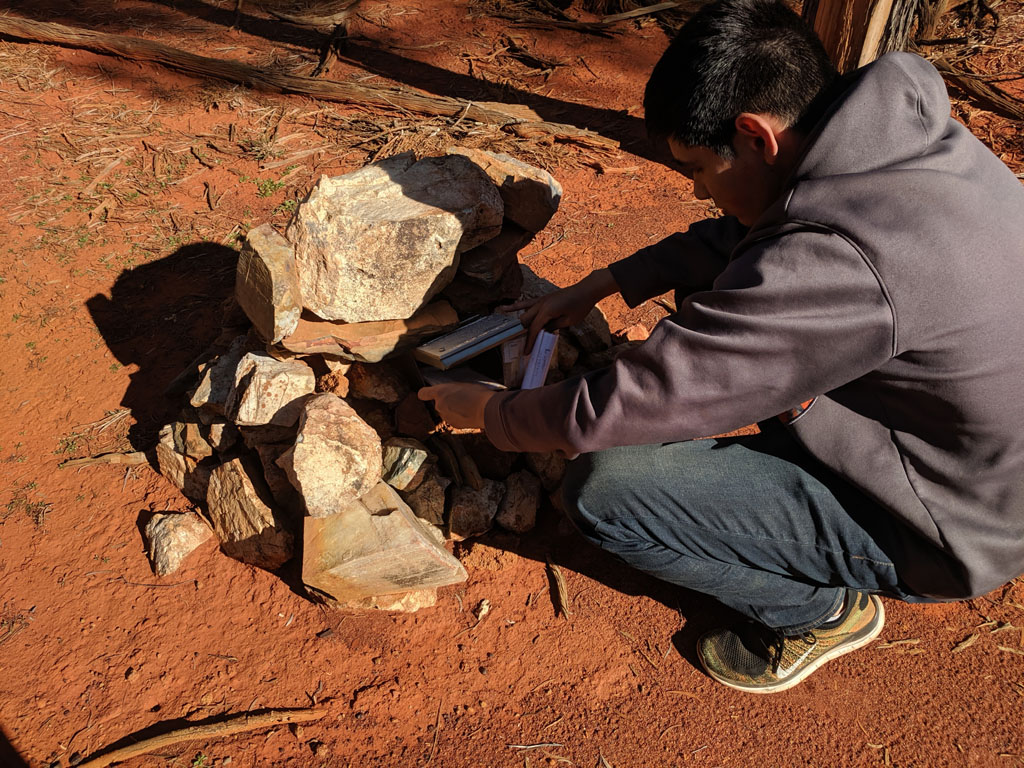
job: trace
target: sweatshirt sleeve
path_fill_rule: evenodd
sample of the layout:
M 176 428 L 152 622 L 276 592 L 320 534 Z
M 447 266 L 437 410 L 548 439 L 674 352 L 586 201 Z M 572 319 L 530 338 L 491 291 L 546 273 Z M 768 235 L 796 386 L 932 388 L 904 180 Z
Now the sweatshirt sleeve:
M 485 432 L 498 448 L 517 451 L 561 451 L 570 456 L 623 445 L 679 441 L 723 433 L 772 416 L 862 376 L 892 357 L 895 347 L 895 323 L 887 295 L 870 263 L 844 237 L 825 231 L 800 231 L 749 244 L 735 257 L 710 290 L 691 295 L 680 305 L 679 312 L 661 320 L 645 343 L 621 356 L 612 366 L 534 390 L 502 393 L 490 399 L 485 416 Z
M 671 289 L 679 290 L 685 295 L 697 290 L 707 289 L 726 266 L 733 250 L 747 233 L 735 217 L 703 220 L 694 224 L 685 232 L 673 234 L 663 240 L 609 266 L 627 304 L 632 308 Z

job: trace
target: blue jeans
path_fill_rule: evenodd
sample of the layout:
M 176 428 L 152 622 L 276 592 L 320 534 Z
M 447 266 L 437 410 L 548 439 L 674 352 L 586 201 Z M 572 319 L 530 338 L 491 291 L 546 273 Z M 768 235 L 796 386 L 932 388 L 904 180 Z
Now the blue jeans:
M 896 560 L 909 533 L 890 514 L 825 468 L 803 450 L 780 424 L 770 424 L 760 435 L 617 448 L 581 456 L 570 465 L 563 491 L 568 514 L 585 538 L 633 567 L 668 582 L 710 595 L 724 604 L 768 626 L 792 634 L 819 626 L 841 606 L 846 587 L 888 595 L 917 603 L 926 599 L 913 595 L 901 581 Z

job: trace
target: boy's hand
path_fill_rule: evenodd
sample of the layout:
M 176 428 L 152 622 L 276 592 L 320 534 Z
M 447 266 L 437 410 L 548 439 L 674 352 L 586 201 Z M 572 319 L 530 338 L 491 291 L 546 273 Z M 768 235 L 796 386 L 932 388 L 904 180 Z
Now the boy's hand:
M 526 352 L 532 351 L 535 340 L 541 329 L 553 330 L 581 323 L 600 300 L 620 290 L 609 270 L 601 269 L 592 273 L 577 284 L 559 290 L 536 299 L 532 299 L 496 308 L 501 312 L 524 310 L 520 318 L 521 323 L 528 329 Z
M 495 394 L 495 390 L 481 384 L 467 383 L 448 383 L 421 388 L 418 392 L 419 399 L 426 401 L 432 400 L 436 411 L 446 423 L 455 428 L 476 428 L 483 429 L 485 409 L 491 397 Z

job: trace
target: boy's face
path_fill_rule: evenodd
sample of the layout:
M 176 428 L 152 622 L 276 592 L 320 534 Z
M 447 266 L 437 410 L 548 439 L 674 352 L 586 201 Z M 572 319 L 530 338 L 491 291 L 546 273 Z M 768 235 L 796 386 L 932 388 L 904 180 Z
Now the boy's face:
M 780 169 L 769 151 L 766 158 L 765 142 L 738 131 L 734 145 L 735 155 L 730 159 L 723 158 L 709 148 L 687 146 L 670 137 L 668 143 L 672 154 L 679 163 L 678 170 L 693 182 L 695 196 L 699 199 L 711 199 L 724 214 L 734 216 L 745 226 L 751 226 L 774 201 L 780 192 L 779 177 Z

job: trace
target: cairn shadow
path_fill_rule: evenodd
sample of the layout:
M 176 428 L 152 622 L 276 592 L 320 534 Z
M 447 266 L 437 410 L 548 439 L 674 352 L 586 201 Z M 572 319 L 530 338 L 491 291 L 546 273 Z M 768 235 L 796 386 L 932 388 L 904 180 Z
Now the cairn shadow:
M 127 436 L 135 450 L 151 449 L 161 426 L 175 417 L 182 404 L 181 399 L 164 396 L 173 380 L 214 341 L 221 331 L 222 306 L 233 291 L 237 251 L 214 242 L 196 242 L 179 248 L 169 256 L 124 270 L 116 279 L 108 295 L 97 294 L 86 300 L 86 307 L 105 344 L 119 365 L 130 369 L 129 382 L 119 405 L 131 412 L 134 422 Z
M 13 746 L 8 739 L 4 729 L 0 726 L 0 764 L 7 768 L 30 768 L 29 764 L 17 751 Z

